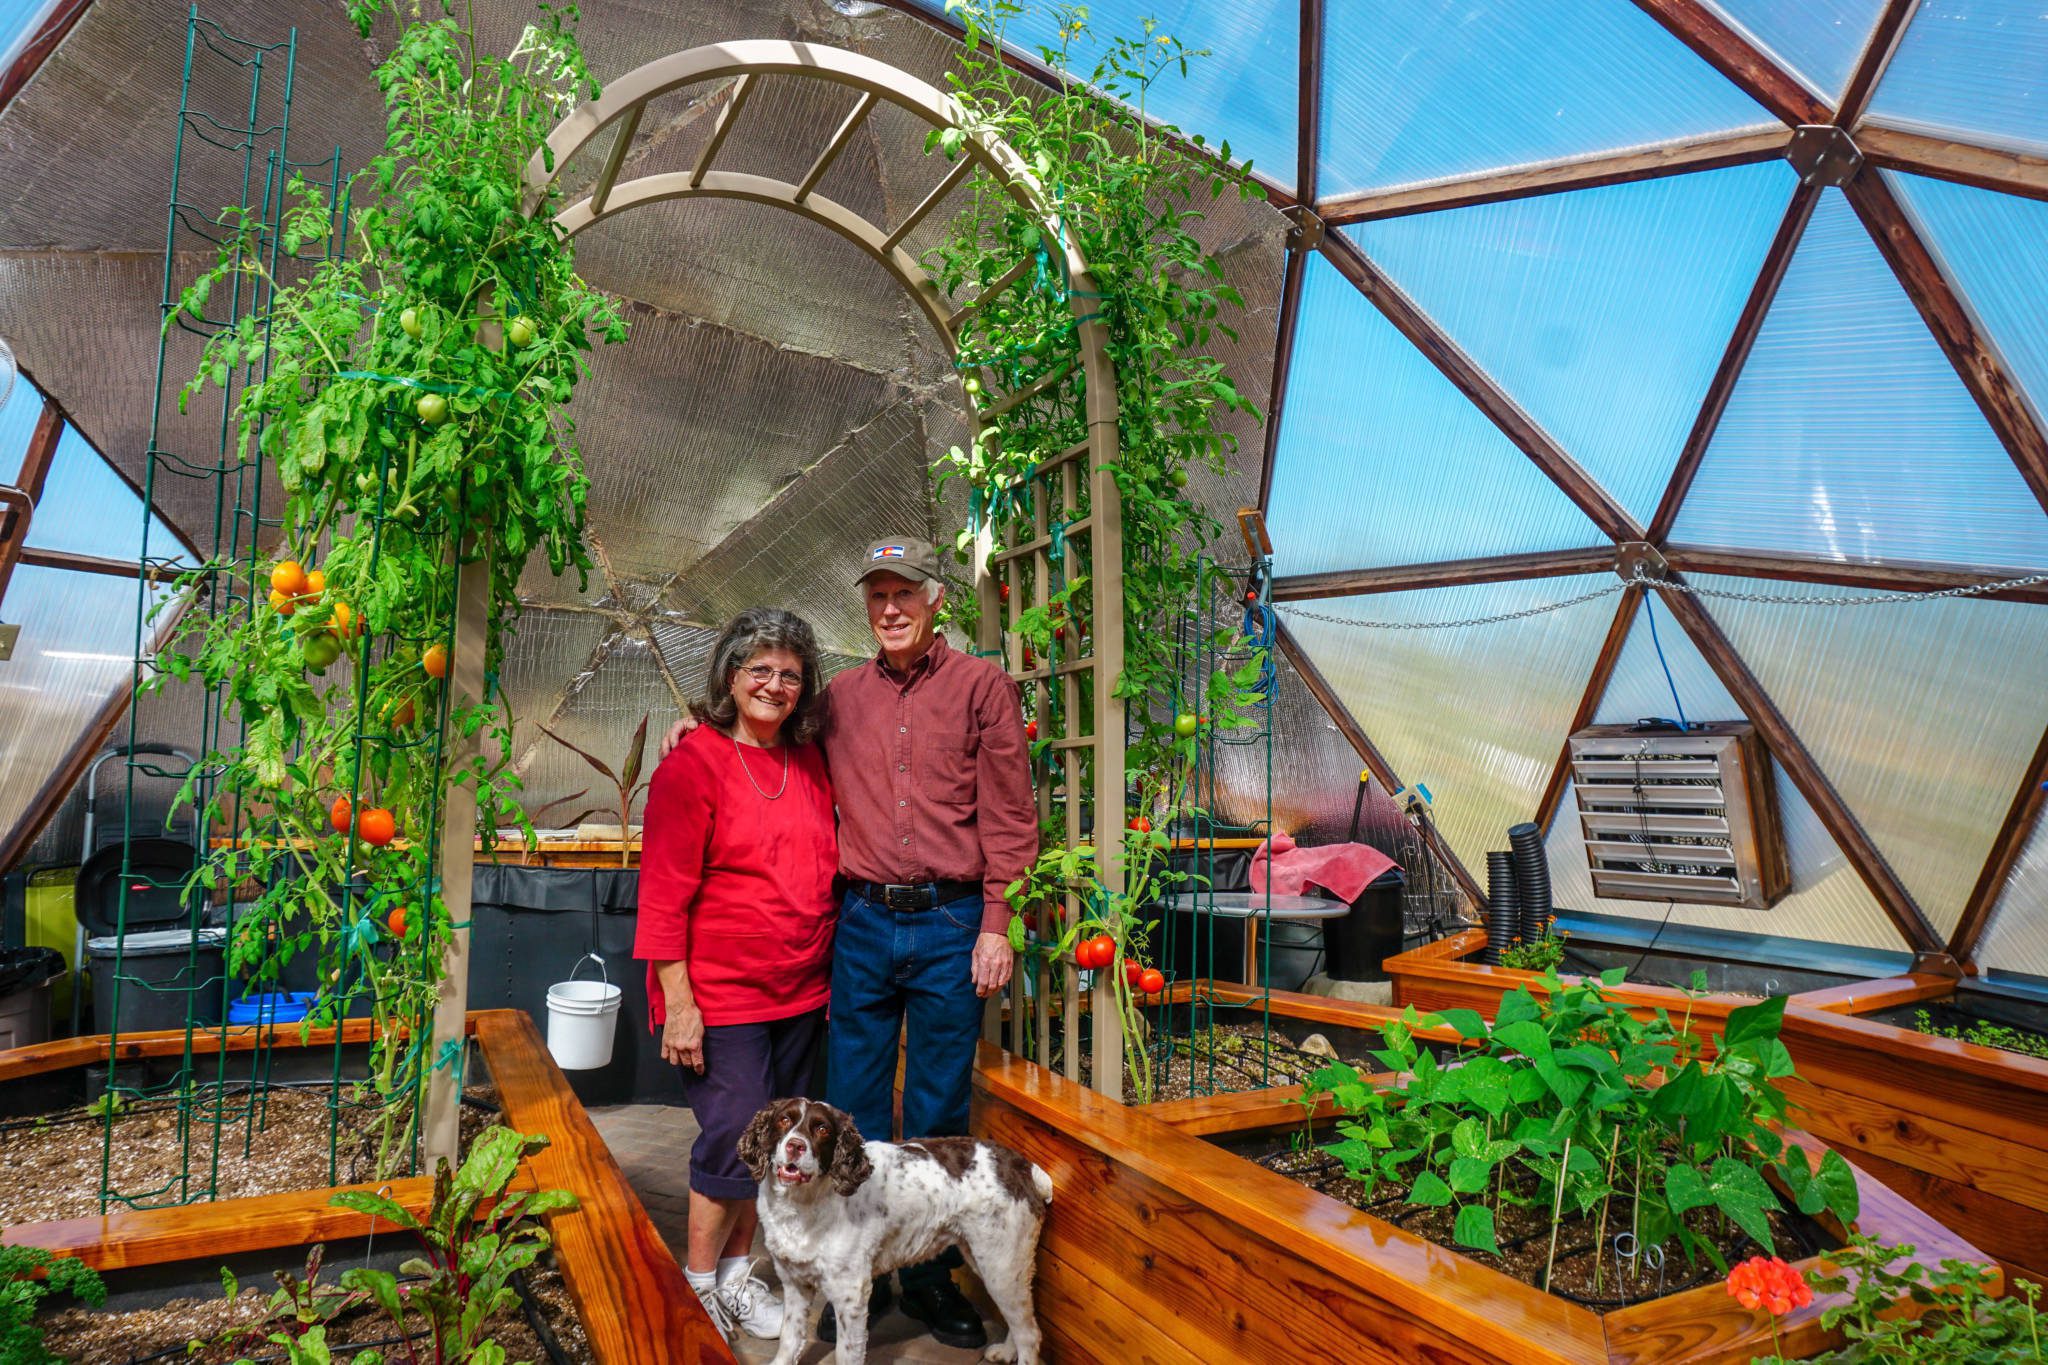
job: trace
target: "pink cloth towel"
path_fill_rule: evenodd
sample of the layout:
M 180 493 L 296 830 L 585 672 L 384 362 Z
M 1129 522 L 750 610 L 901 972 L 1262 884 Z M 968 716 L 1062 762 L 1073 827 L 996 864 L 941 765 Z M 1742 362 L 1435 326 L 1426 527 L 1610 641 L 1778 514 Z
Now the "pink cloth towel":
M 1355 842 L 1302 849 L 1284 832 L 1273 836 L 1254 853 L 1250 867 L 1250 885 L 1254 893 L 1266 893 L 1269 866 L 1273 895 L 1301 895 L 1310 884 L 1324 888 L 1345 902 L 1354 901 L 1372 881 L 1397 865 L 1383 851 Z

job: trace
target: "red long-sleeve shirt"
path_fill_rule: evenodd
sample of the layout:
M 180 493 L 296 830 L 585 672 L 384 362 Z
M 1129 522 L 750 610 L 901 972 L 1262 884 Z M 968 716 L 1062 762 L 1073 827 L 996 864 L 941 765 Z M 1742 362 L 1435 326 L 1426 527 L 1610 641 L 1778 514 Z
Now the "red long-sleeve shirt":
M 1002 934 L 1011 918 L 1005 888 L 1027 871 L 1039 852 L 1036 809 L 1017 685 L 994 662 L 952 649 L 942 637 L 904 675 L 880 657 L 834 676 L 827 688 L 824 745 L 839 803 L 840 866 L 849 878 L 903 884 L 950 880 L 982 882 L 984 890 L 983 930 Z
M 837 910 L 832 887 L 839 857 L 833 818 L 833 789 L 816 745 L 763 749 L 741 744 L 708 724 L 693 730 L 655 770 L 645 810 L 635 957 L 649 961 L 650 1025 L 658 1031 L 665 1021 L 665 998 L 652 963 L 686 961 L 694 997 L 708 1026 L 751 1023 L 789 1017 L 823 1006 L 829 995 L 831 953 Z M 787 785 L 776 800 L 765 798 L 783 784 L 783 752 L 789 753 Z

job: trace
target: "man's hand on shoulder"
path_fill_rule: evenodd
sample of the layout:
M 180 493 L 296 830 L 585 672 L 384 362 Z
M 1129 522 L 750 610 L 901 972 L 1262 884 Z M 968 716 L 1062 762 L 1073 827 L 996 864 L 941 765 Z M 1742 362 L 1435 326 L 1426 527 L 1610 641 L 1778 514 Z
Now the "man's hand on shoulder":
M 978 996 L 985 998 L 999 992 L 1007 986 L 1011 978 L 1014 961 L 1014 952 L 1006 936 L 997 933 L 983 932 L 977 938 L 972 954 L 972 977 Z
M 658 758 L 664 759 L 682 742 L 683 738 L 698 726 L 700 722 L 693 716 L 685 715 L 674 724 L 662 739 L 659 745 Z

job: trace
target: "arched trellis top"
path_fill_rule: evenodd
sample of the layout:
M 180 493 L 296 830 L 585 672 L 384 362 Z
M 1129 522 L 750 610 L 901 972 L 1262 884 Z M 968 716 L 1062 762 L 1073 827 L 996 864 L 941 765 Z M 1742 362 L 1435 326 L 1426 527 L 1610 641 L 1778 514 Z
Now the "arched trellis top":
M 1065 733 L 1044 735 L 1048 758 L 1034 768 L 1041 824 L 1062 806 L 1068 845 L 1085 842 L 1084 831 L 1122 828 L 1126 717 L 1114 686 L 1124 660 L 1122 498 L 1113 474 L 1118 455 L 1116 384 L 1093 276 L 1035 177 L 1007 143 L 971 126 L 960 104 L 922 80 L 860 54 L 818 45 L 777 40 L 749 40 L 704 46 L 658 59 L 615 79 L 598 99 L 571 111 L 526 166 L 524 212 L 537 213 L 561 169 L 608 128 L 617 127 L 589 195 L 561 210 L 553 221 L 569 237 L 641 204 L 702 198 L 750 202 L 795 213 L 851 241 L 899 281 L 956 354 L 961 321 L 1006 289 L 1037 280 L 1036 257 L 1024 256 L 974 298 L 954 304 L 902 242 L 979 167 L 1038 223 L 1042 240 L 1062 252 L 1079 355 L 1005 395 L 984 368 L 979 399 L 962 388 L 966 411 L 978 442 L 988 442 L 981 425 L 1077 376 L 1084 382 L 1085 437 L 1078 445 L 1038 461 L 1019 481 L 1043 490 L 997 552 L 993 514 L 977 528 L 974 567 L 982 650 L 1002 657 L 1034 717 L 1055 718 Z M 887 102 L 933 128 L 965 132 L 956 158 L 902 221 L 880 225 L 815 190 L 879 104 Z M 715 168 L 714 162 L 761 84 L 793 80 L 819 80 L 851 92 L 854 102 L 798 182 Z M 645 109 L 653 101 L 684 87 L 730 79 L 731 91 L 692 169 L 617 182 Z M 1039 659 L 1001 624 L 1029 609 L 1046 610 L 1065 555 L 1086 543 L 1094 627 L 1085 654 Z M 1121 1016 L 1105 974 L 1098 974 L 1090 1023 L 1095 1087 L 1120 1095 L 1123 1075 Z M 1038 1023 L 1031 1046 L 1042 1059 L 1050 1056 L 1049 980 L 1041 962 L 1030 997 L 1020 970 L 1008 1000 L 1013 1027 L 1035 1006 Z M 1097 869 L 1103 887 L 1121 890 L 1123 872 L 1115 841 L 1104 840 Z M 1079 1028 L 1078 971 L 1064 977 L 1065 1018 Z M 1069 926 L 1090 911 L 1076 889 L 1064 897 Z M 1000 1033 L 999 998 L 990 998 L 985 1032 Z M 1079 1079 L 1082 1048 L 1066 1047 L 1066 1072 Z

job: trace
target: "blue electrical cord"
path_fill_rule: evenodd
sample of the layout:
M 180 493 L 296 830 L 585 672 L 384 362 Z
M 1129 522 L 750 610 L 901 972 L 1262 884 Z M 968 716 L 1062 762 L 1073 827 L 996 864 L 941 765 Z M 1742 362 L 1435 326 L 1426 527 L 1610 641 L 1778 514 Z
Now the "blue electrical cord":
M 1277 643 L 1277 616 L 1270 605 L 1262 599 L 1254 598 L 1247 602 L 1244 615 L 1243 634 L 1251 647 L 1264 651 L 1263 665 L 1258 684 L 1259 690 L 1269 704 L 1273 698 L 1276 676 L 1274 653 Z
M 1691 728 L 1687 721 L 1672 674 L 1658 638 L 1655 608 L 1655 593 L 1645 593 L 1644 607 L 1649 621 L 1653 645 L 1672 696 L 1680 730 L 1685 732 Z

